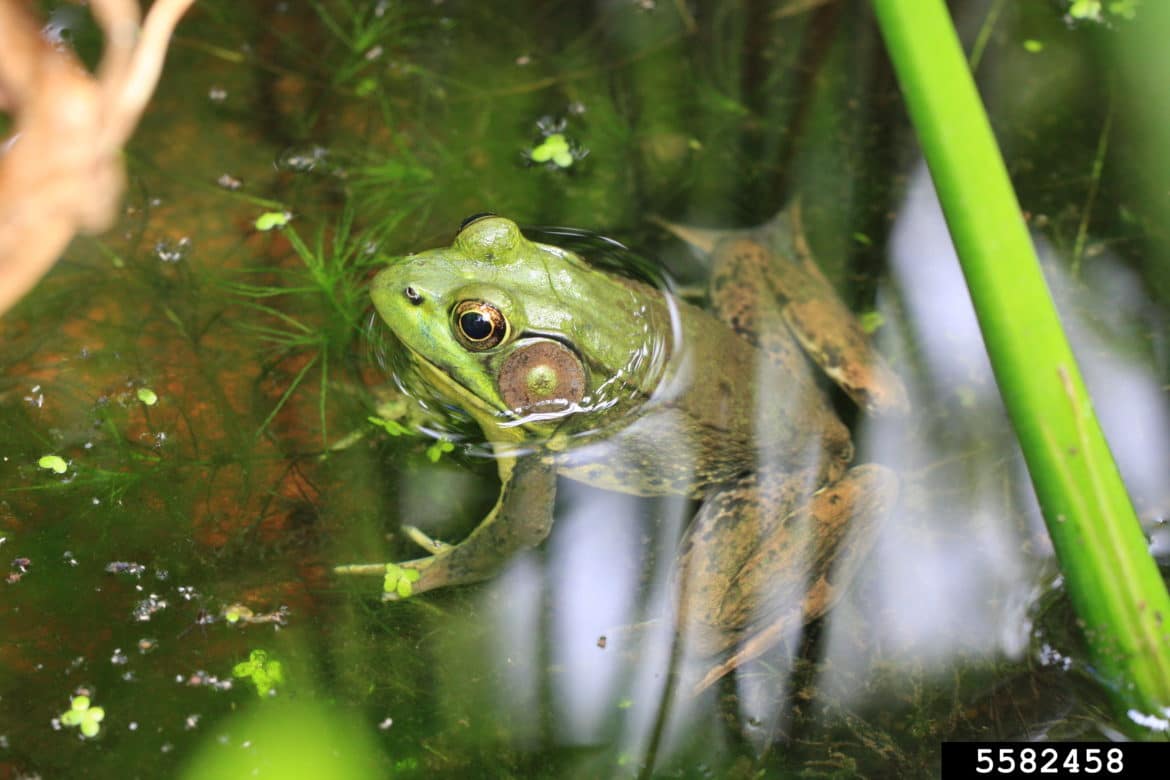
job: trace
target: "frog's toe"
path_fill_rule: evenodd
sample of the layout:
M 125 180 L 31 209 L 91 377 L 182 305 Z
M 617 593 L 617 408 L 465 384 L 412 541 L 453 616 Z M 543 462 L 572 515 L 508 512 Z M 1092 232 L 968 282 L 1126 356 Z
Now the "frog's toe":
M 671 222 L 652 214 L 649 219 L 660 227 L 664 229 L 701 252 L 710 254 L 719 242 L 728 235 L 730 231 L 699 228 Z
M 433 555 L 443 552 L 450 549 L 451 545 L 431 537 L 417 527 L 411 526 L 403 526 L 402 530 L 410 539 L 425 550 Z
M 342 575 L 382 575 L 385 569 L 386 563 L 364 563 L 362 564 L 345 564 L 334 566 L 333 570 L 335 574 Z

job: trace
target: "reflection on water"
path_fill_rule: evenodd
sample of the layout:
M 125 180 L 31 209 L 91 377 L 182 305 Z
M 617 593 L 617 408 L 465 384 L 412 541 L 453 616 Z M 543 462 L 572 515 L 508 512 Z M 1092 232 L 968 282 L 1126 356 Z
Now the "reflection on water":
M 564 481 L 560 485 L 557 527 L 543 554 L 530 552 L 513 559 L 503 574 L 483 587 L 480 618 L 494 621 L 491 655 L 483 658 L 484 670 L 501 669 L 492 698 L 501 716 L 531 735 L 539 733 L 542 718 L 551 714 L 541 710 L 541 687 L 547 685 L 557 741 L 575 747 L 614 741 L 617 752 L 633 756 L 644 754 L 655 730 L 668 677 L 675 634 L 670 618 L 673 593 L 669 576 L 681 531 L 690 514 L 690 503 L 679 497 L 647 500 Z
M 889 250 L 897 291 L 908 316 L 901 329 L 890 329 L 890 338 L 902 334 L 919 349 L 921 370 L 911 388 L 914 407 L 933 410 L 929 436 L 904 438 L 892 454 L 918 484 L 915 497 L 886 529 L 875 560 L 878 606 L 890 617 L 875 627 L 876 640 L 895 649 L 905 661 L 942 669 L 957 656 L 1002 655 L 1017 659 L 1028 648 L 1030 628 L 1026 613 L 1037 594 L 1046 556 L 1042 550 L 1028 553 L 1020 531 L 1031 533 L 1031 548 L 1046 545 L 1043 527 L 1020 528 L 1017 518 L 1035 506 L 1013 435 L 1003 409 L 957 260 L 925 168 L 918 166 L 892 233 Z M 881 449 L 891 433 L 879 423 L 866 429 L 873 447 Z
M 880 607 L 891 617 L 875 627 L 877 640 L 889 643 L 908 658 L 925 660 L 942 669 L 956 654 L 985 653 L 1018 657 L 1029 648 L 1031 627 L 1027 617 L 1051 571 L 1051 550 L 1027 475 L 996 388 L 966 287 L 925 167 L 917 167 L 891 238 L 890 255 L 899 298 L 907 313 L 907 323 L 888 335 L 906 334 L 921 353 L 919 381 L 911 384 L 916 408 L 937 410 L 935 436 L 904 440 L 892 454 L 921 483 L 920 501 L 908 503 L 886 530 L 875 565 Z M 1105 253 L 1094 258 L 1086 271 L 1091 277 L 1085 287 L 1072 284 L 1048 242 L 1035 239 L 1056 302 L 1107 437 L 1138 510 L 1166 506 L 1167 404 L 1149 360 L 1125 348 L 1138 333 L 1160 333 L 1154 309 L 1131 276 Z M 889 433 L 881 422 L 867 426 L 868 448 L 880 454 Z

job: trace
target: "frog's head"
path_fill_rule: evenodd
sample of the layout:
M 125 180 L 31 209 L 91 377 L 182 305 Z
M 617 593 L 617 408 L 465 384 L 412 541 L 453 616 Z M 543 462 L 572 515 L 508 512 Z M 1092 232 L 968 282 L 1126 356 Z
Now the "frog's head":
M 371 295 L 380 315 L 409 353 L 418 375 L 433 393 L 471 413 L 489 434 L 518 426 L 551 429 L 558 421 L 593 401 L 599 378 L 621 372 L 637 349 L 638 327 L 631 328 L 631 310 L 637 308 L 627 288 L 614 283 L 570 252 L 527 240 L 513 221 L 490 214 L 466 219 L 451 247 L 425 251 L 392 262 L 373 279 Z

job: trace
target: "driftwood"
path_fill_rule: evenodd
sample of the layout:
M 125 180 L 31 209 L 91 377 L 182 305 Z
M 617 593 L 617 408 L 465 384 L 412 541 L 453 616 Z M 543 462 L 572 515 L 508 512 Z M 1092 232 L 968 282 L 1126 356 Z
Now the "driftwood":
M 0 314 L 7 310 L 47 272 L 76 232 L 98 233 L 111 227 L 117 216 L 126 180 L 120 150 L 132 133 L 156 85 L 172 30 L 193 0 L 155 0 L 143 23 L 136 0 L 89 0 L 92 11 L 106 38 L 103 56 L 96 73 L 88 73 L 72 52 L 56 48 L 43 38 L 36 17 L 24 0 L 0 0 L 0 109 L 12 117 L 12 134 L 0 144 Z

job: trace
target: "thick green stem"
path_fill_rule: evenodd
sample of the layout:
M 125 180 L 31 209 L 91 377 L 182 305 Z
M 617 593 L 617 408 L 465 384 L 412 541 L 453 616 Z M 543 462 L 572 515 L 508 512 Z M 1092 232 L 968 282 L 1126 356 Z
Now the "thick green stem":
M 965 274 L 1000 390 L 1021 444 L 1072 602 L 1080 619 L 1096 667 L 1123 707 L 1165 718 L 1170 702 L 1170 599 L 1103 436 L 1043 278 L 1009 178 L 943 0 L 874 0 L 879 22 Z

